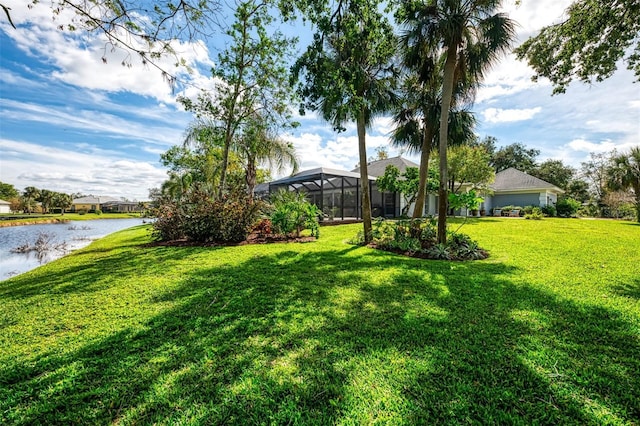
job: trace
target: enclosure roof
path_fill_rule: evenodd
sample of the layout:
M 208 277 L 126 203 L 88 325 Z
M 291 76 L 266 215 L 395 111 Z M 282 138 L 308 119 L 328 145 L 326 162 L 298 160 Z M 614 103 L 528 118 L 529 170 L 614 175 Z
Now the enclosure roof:
M 359 173 L 342 170 L 322 167 L 306 170 L 305 170 L 293 175 L 269 183 L 272 185 L 279 185 L 310 182 L 323 178 L 328 179 L 344 177 L 349 178 L 361 178 Z M 375 180 L 375 178 L 369 175 L 369 180 Z

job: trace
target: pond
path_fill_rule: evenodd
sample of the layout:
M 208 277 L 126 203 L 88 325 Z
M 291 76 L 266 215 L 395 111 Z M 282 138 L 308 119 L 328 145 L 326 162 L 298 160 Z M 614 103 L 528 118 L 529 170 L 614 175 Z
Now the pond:
M 89 245 L 92 241 L 117 231 L 145 223 L 144 219 L 104 219 L 81 221 L 71 221 L 67 223 L 51 224 L 41 224 L 6 227 L 0 228 L 0 281 L 30 270 L 63 256 L 72 251 Z

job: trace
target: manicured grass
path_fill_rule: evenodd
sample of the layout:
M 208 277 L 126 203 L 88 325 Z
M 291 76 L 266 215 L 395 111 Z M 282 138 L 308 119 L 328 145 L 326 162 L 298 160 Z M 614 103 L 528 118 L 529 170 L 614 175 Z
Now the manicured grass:
M 99 214 L 89 213 L 82 215 L 75 213 L 65 213 L 64 215 L 60 214 L 48 214 L 44 215 L 40 214 L 28 215 L 22 215 L 8 214 L 0 215 L 0 227 L 5 226 L 10 226 L 13 224 L 47 223 L 54 221 L 76 221 L 102 219 L 122 219 L 137 218 L 141 217 L 139 213 L 105 213 Z M 12 219 L 1 220 L 2 216 L 10 216 Z
M 344 243 L 360 228 L 360 224 L 321 228 L 321 239 L 313 243 L 206 248 L 147 247 L 148 231 L 144 226 L 114 234 L 56 262 L 0 283 L 0 424 L 371 424 L 638 424 L 640 417 L 640 226 L 625 221 L 485 219 L 472 221 L 463 228 L 492 253 L 488 260 L 462 263 L 413 259 Z

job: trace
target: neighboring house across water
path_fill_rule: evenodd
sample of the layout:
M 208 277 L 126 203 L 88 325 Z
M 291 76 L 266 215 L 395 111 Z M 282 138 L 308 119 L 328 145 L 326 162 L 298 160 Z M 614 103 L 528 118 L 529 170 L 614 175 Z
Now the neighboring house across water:
M 256 187 L 256 194 L 264 196 L 281 188 L 291 191 L 303 191 L 307 193 L 309 201 L 315 204 L 330 218 L 360 218 L 360 189 L 359 168 L 350 171 L 323 168 L 308 170 Z M 489 195 L 479 194 L 485 199 L 480 208 L 490 215 L 491 209 L 511 205 L 524 207 L 531 205 L 543 207 L 557 202 L 557 197 L 565 191 L 556 186 L 513 168 L 496 173 L 495 181 L 490 187 L 494 194 Z M 398 168 L 401 174 L 409 167 L 420 167 L 415 163 L 400 156 L 368 163 L 368 170 L 370 183 L 372 212 L 372 217 L 399 217 L 405 202 L 401 194 L 379 191 L 375 183 L 376 178 L 383 175 L 387 166 L 392 165 Z M 437 195 L 431 192 L 427 197 L 424 212 L 434 216 L 437 212 Z M 410 206 L 408 215 L 412 214 L 414 206 Z M 468 214 L 464 210 L 461 214 Z
M 84 211 L 89 212 L 93 212 L 99 209 L 104 212 L 138 212 L 142 211 L 141 205 L 137 202 L 123 201 L 115 197 L 101 196 L 96 197 L 92 196 L 78 198 L 73 200 L 72 206 L 70 211 L 73 212 Z
M 102 204 L 102 212 L 109 212 L 120 213 L 141 212 L 143 209 L 143 204 L 138 202 L 124 201 L 110 201 Z
M 11 203 L 7 201 L 3 200 L 0 199 L 0 214 L 5 213 L 11 213 L 11 209 L 10 207 Z

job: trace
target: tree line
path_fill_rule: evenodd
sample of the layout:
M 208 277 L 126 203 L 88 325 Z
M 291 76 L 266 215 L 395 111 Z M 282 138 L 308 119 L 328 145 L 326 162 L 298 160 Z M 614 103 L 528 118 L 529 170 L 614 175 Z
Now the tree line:
M 0 182 L 0 199 L 10 202 L 10 209 L 15 212 L 21 211 L 30 214 L 34 212 L 38 207 L 41 212 L 45 214 L 51 213 L 54 210 L 59 209 L 61 213 L 70 208 L 74 198 L 79 198 L 80 194 L 69 194 L 45 189 L 41 189 L 31 186 L 27 187 L 20 193 L 12 184 L 8 183 Z

